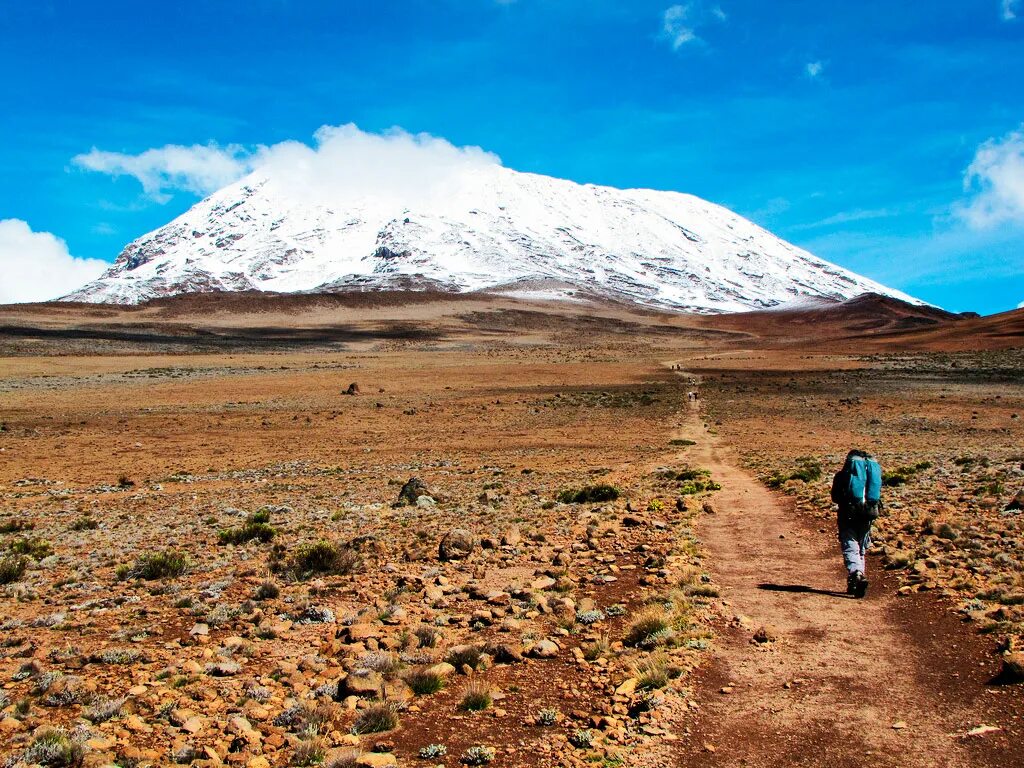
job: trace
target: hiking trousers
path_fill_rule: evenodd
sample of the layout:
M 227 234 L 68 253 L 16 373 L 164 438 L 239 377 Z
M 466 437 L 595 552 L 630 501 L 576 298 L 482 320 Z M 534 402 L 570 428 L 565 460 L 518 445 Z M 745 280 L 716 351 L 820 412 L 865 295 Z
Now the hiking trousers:
M 871 522 L 862 523 L 846 520 L 839 520 L 838 537 L 845 565 L 848 573 L 852 574 L 856 572 L 866 573 L 865 555 L 870 545 Z

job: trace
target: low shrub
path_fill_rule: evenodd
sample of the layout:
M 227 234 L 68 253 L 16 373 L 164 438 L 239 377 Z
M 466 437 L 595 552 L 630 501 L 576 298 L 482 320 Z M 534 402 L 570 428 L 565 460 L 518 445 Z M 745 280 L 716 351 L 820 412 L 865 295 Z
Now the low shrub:
M 416 695 L 429 695 L 439 692 L 445 685 L 446 681 L 445 676 L 428 668 L 413 669 L 405 675 L 405 681 Z
M 448 655 L 447 662 L 456 668 L 456 670 L 462 670 L 463 666 L 468 666 L 472 669 L 476 670 L 482 660 L 483 651 L 479 646 L 471 645 L 457 647 L 451 650 Z
M 177 577 L 182 575 L 187 571 L 189 563 L 184 554 L 176 550 L 168 549 L 156 553 L 144 555 L 137 559 L 133 566 L 123 571 L 119 570 L 119 577 L 152 580 Z
M 237 545 L 247 543 L 254 540 L 264 543 L 270 542 L 276 535 L 277 530 L 265 522 L 254 522 L 250 521 L 240 527 L 220 530 L 218 534 L 218 543 L 223 544 L 230 544 Z
M 568 489 L 561 491 L 556 498 L 560 503 L 569 504 L 599 503 L 617 500 L 620 495 L 619 489 L 612 485 L 606 484 L 598 484 L 575 489 Z
M 460 705 L 460 709 L 467 711 L 482 711 L 490 707 L 493 701 L 492 691 L 491 687 L 487 683 L 480 681 L 474 681 L 467 686 L 464 692 Z
M 322 539 L 318 541 L 302 544 L 289 555 L 283 547 L 276 547 L 271 559 L 271 567 L 274 571 L 284 573 L 298 580 L 303 580 L 315 575 L 348 575 L 358 570 L 362 562 L 358 553 L 350 547 Z
M 669 683 L 668 660 L 663 654 L 659 653 L 650 656 L 636 665 L 634 669 L 634 676 L 637 680 L 637 688 L 643 690 L 651 690 L 663 688 Z
M 9 555 L 0 557 L 0 584 L 7 584 L 12 583 L 18 580 L 23 576 L 28 564 L 28 558 L 22 555 Z
M 71 737 L 63 728 L 47 728 L 35 736 L 31 744 L 22 755 L 22 763 L 29 765 L 41 765 L 50 768 L 76 768 L 82 764 L 84 759 L 84 748 L 79 742 Z
M 87 515 L 85 515 L 78 518 L 70 525 L 70 529 L 73 531 L 93 530 L 98 528 L 98 522 L 93 518 Z
M 398 712 L 393 704 L 386 702 L 372 704 L 363 711 L 356 720 L 352 728 L 353 733 L 358 735 L 390 731 L 397 727 L 399 722 Z
M 475 745 L 470 747 L 465 751 L 460 760 L 463 764 L 475 766 L 484 765 L 493 761 L 496 755 L 496 750 L 492 747 L 480 745 Z
M 418 753 L 420 758 L 425 759 L 434 759 L 448 755 L 446 745 L 434 743 L 421 748 Z
M 663 609 L 656 607 L 650 607 L 638 614 L 631 623 L 623 642 L 629 646 L 644 648 L 651 647 L 658 644 L 664 636 L 671 632 L 671 618 Z
M 37 561 L 49 556 L 53 553 L 53 548 L 51 543 L 44 539 L 37 537 L 19 537 L 8 543 L 7 548 L 9 552 L 15 555 L 26 555 Z

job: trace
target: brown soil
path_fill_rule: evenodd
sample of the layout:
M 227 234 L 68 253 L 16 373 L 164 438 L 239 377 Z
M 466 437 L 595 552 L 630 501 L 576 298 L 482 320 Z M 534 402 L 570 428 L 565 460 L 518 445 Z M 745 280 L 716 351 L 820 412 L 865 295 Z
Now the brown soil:
M 451 767 L 472 744 L 496 746 L 495 766 L 822 765 L 988 766 L 1024 764 L 1022 686 L 994 685 L 1001 647 L 1024 638 L 1024 528 L 1002 508 L 1024 477 L 1022 312 L 974 320 L 870 297 L 833 308 L 710 318 L 672 315 L 607 305 L 550 305 L 484 296 L 384 294 L 337 297 L 211 296 L 164 300 L 137 308 L 44 305 L 0 308 L 0 520 L 0 549 L 40 546 L 22 577 L 0 588 L 0 752 L 21 755 L 41 728 L 58 725 L 89 739 L 86 765 L 192 763 L 284 767 L 314 738 L 337 750 L 366 700 L 335 701 L 330 687 L 371 660 L 394 655 L 413 667 L 438 662 L 454 644 L 507 641 L 525 650 L 541 638 L 558 640 L 559 655 L 456 674 L 441 693 L 411 699 L 396 731 L 360 737 L 361 748 L 392 751 L 407 766 L 427 743 L 445 743 Z M 913 467 L 904 484 L 886 490 L 891 512 L 880 523 L 867 600 L 847 599 L 826 496 L 833 464 L 855 443 L 877 452 L 886 467 Z M 293 580 L 273 571 L 270 544 L 220 545 L 217 536 L 266 504 L 285 553 L 323 537 L 342 544 L 373 536 L 357 572 Z M 186 553 L 191 567 L 181 576 L 150 581 L 117 576 L 117 568 L 168 546 Z M 673 630 L 648 649 L 622 643 L 637 613 L 646 605 L 668 606 Z M 490 541 L 466 561 L 438 562 L 437 542 L 454 525 Z M 469 715 L 456 707 L 469 680 L 483 680 L 504 694 L 491 710 Z M 624 495 L 607 503 L 557 503 L 561 489 L 614 482 Z M 655 658 L 672 667 L 671 679 L 651 695 L 629 690 L 638 666 Z M 328 722 L 315 734 L 276 720 L 296 704 L 323 705 Z M 400 484 L 415 474 L 428 484 L 437 505 L 392 507 Z M 660 470 L 707 469 L 722 490 L 691 494 Z M 805 456 L 823 465 L 820 479 L 763 482 L 798 465 Z M 126 700 L 110 721 L 89 724 L 82 716 L 105 695 Z M 626 610 L 589 626 L 574 623 L 574 604 Z M 73 697 L 55 698 L 44 689 L 60 674 L 77 681 Z M 610 648 L 594 662 L 577 652 L 606 632 Z M 328 609 L 333 618 L 313 625 L 292 620 L 307 608 Z M 414 631 L 437 627 L 438 647 L 416 647 Z M 370 638 L 343 643 L 346 625 L 370 624 Z M 557 726 L 532 724 L 542 707 L 559 710 Z M 278 597 L 253 598 L 267 578 L 281 589 Z M 569 746 L 577 730 L 592 732 L 591 748 Z M 235 661 L 240 670 L 219 677 L 207 665 Z M 513 527 L 522 531 L 521 544 L 497 543 Z M 981 724 L 999 728 L 976 738 L 964 735 Z M 125 664 L 101 660 L 104 651 L 131 657 Z M 239 736 L 239 716 L 260 735 Z M 751 641 L 762 626 L 775 641 Z M 548 575 L 560 583 L 533 588 Z

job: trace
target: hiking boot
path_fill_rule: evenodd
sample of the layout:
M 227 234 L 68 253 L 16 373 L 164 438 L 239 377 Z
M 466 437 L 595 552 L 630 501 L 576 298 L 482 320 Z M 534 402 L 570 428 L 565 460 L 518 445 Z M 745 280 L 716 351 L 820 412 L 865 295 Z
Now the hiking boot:
M 858 572 L 854 574 L 855 580 L 854 591 L 855 597 L 859 599 L 865 597 L 869 583 L 865 575 L 861 572 Z
M 847 594 L 856 596 L 858 587 L 858 576 L 859 572 L 851 572 L 848 577 L 847 584 Z

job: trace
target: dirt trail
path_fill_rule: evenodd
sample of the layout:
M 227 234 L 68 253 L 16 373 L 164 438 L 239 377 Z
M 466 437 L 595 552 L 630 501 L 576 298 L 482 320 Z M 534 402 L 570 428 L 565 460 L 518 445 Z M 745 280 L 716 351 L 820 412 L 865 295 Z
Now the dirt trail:
M 930 621 L 913 611 L 916 598 L 899 598 L 874 563 L 868 564 L 873 584 L 866 600 L 854 600 L 845 596 L 845 579 L 831 530 L 824 531 L 791 513 L 760 483 L 736 467 L 727 450 L 704 426 L 697 403 L 692 403 L 677 436 L 698 441 L 679 455 L 681 461 L 710 469 L 723 488 L 712 500 L 717 513 L 704 515 L 697 530 L 707 548 L 709 568 L 728 603 L 722 634 L 716 646 L 716 659 L 697 682 L 700 705 L 680 764 L 690 766 L 944 766 L 1021 765 L 1020 742 L 1012 732 L 1021 725 L 1005 707 L 1019 703 L 1017 692 L 985 690 L 993 662 L 963 648 L 981 643 L 949 616 Z M 1003 731 L 980 738 L 964 738 L 967 730 L 1000 717 Z M 768 624 L 779 639 L 762 646 L 752 640 L 754 632 Z

